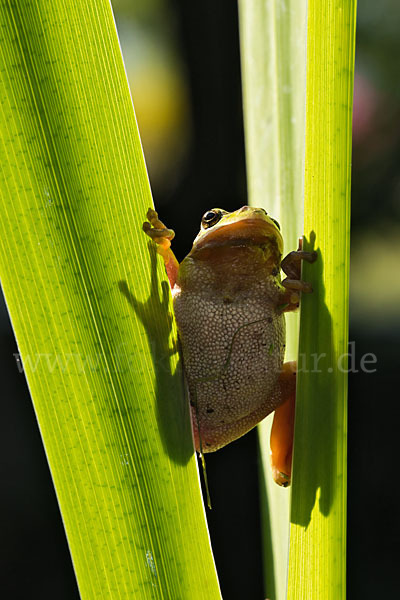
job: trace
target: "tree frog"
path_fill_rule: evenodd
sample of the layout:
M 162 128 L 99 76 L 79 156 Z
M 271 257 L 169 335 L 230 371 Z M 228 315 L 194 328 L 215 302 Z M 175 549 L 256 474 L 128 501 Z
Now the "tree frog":
M 275 409 L 274 420 L 271 433 L 271 458 L 273 477 L 278 484 L 285 486 L 290 484 L 295 401 L 296 366 L 293 362 L 284 363 L 285 343 L 285 312 L 295 310 L 299 304 L 300 292 L 312 292 L 311 285 L 300 280 L 301 259 L 311 262 L 317 257 L 315 253 L 303 251 L 301 246 L 282 260 L 283 242 L 279 224 L 261 208 L 243 207 L 231 213 L 218 208 L 207 211 L 202 218 L 200 230 L 188 255 L 179 264 L 170 247 L 175 234 L 160 221 L 156 211 L 149 208 L 143 230 L 157 245 L 157 250 L 163 257 L 172 292 L 174 309 L 182 351 L 191 407 L 193 436 L 196 450 L 202 453 L 215 451 L 245 434 Z M 281 282 L 281 268 L 288 277 Z

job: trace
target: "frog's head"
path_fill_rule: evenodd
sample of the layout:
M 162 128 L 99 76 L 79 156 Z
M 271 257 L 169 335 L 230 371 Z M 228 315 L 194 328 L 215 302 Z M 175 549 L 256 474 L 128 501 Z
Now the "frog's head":
M 229 213 L 223 209 L 215 208 L 206 212 L 201 220 L 201 229 L 194 241 L 192 253 L 205 249 L 215 249 L 219 247 L 258 246 L 275 246 L 281 255 L 283 251 L 283 241 L 278 222 L 269 216 L 264 209 L 244 206 L 236 211 Z

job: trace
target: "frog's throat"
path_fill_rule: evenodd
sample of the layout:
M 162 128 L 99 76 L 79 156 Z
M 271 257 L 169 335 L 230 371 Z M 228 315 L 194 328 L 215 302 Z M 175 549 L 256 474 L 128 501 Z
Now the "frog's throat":
M 246 240 L 235 240 L 230 244 L 207 246 L 201 248 L 195 247 L 192 250 L 182 263 L 180 269 L 184 271 L 193 269 L 193 273 L 196 273 L 196 263 L 201 270 L 202 263 L 215 273 L 219 273 L 223 279 L 235 277 L 240 277 L 242 273 L 247 276 L 251 273 L 260 277 L 266 276 L 271 274 L 275 276 L 280 269 L 282 255 L 274 237 L 260 244 L 256 244 L 254 239 Z
M 265 284 L 269 281 L 273 289 L 280 285 L 280 266 L 281 256 L 276 246 L 269 244 L 264 248 L 256 246 L 205 248 L 189 254 L 181 263 L 178 276 L 177 285 L 180 291 L 215 295 L 220 296 L 225 294 L 227 298 L 235 297 L 238 292 L 245 293 L 246 289 L 250 294 L 259 287 L 261 281 Z M 179 295 L 177 289 L 175 295 Z
M 281 254 L 283 253 L 283 239 L 279 231 L 274 224 L 269 222 L 262 218 L 247 218 L 212 228 L 208 231 L 205 231 L 200 238 L 196 239 L 193 247 L 192 252 L 206 248 L 214 248 L 222 246 L 262 246 L 274 240 Z

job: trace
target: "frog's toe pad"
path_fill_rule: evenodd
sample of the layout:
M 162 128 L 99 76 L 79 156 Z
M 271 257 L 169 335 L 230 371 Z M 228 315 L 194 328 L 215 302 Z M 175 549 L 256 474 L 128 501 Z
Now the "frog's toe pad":
M 282 487 L 287 487 L 290 485 L 291 481 L 291 477 L 285 473 L 281 471 L 279 471 L 276 467 L 272 466 L 272 475 L 275 482 Z

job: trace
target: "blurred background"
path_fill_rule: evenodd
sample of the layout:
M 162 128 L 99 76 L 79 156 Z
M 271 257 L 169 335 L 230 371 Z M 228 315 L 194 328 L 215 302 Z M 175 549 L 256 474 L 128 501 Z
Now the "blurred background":
M 371 352 L 378 358 L 375 373 L 351 373 L 349 383 L 348 579 L 348 598 L 364 600 L 393 596 L 398 589 L 399 533 L 395 476 L 397 465 L 398 413 L 395 374 L 399 370 L 400 324 L 400 34 L 400 10 L 397 0 L 365 1 L 359 4 L 358 19 L 353 133 L 352 216 L 350 338 L 355 344 L 356 358 Z M 164 221 L 178 233 L 173 247 L 180 261 L 190 249 L 204 211 L 217 205 L 231 211 L 246 203 L 246 189 L 237 8 L 232 0 L 205 0 L 195 5 L 184 0 L 113 0 L 113 4 L 151 182 L 155 203 Z M 3 598 L 79 599 L 58 508 L 24 376 L 19 372 L 14 355 L 17 351 L 4 304 L 0 304 L 0 359 L 3 415 L 1 422 L 1 554 Z M 206 459 L 214 508 L 209 515 L 210 532 L 224 600 L 242 599 L 263 600 L 260 526 L 258 514 L 257 440 L 255 431 Z

